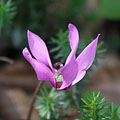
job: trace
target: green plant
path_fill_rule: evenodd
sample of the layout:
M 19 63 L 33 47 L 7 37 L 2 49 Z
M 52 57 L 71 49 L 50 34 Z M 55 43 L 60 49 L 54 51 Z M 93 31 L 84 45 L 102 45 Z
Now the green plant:
M 60 62 L 64 63 L 71 50 L 70 48 L 68 36 L 69 32 L 68 30 L 64 31 L 61 29 L 61 31 L 60 29 L 58 33 L 57 33 L 55 38 L 51 38 L 50 44 L 55 44 L 55 47 L 50 49 L 50 52 L 53 53 L 54 53 L 54 52 L 58 54 L 55 54 L 54 59 L 59 59 Z M 81 39 L 80 40 L 76 54 L 77 57 L 83 50 L 93 39 L 92 39 L 88 41 Z M 103 41 L 100 41 L 98 44 L 96 52 L 96 61 L 97 59 L 98 58 L 100 54 L 104 53 L 106 50 L 107 49 L 100 49 L 103 44 Z
M 109 105 L 109 111 L 107 115 L 108 120 L 119 120 L 120 119 L 120 115 L 119 106 L 116 106 L 112 103 L 113 104 Z
M 68 30 L 64 31 L 61 28 L 61 31 L 60 29 L 58 33 L 57 33 L 55 38 L 52 38 L 50 44 L 55 44 L 55 47 L 51 48 L 50 51 L 51 53 L 55 53 L 54 59 L 56 60 L 57 59 L 58 61 L 58 58 L 60 62 L 64 63 L 71 50 L 70 48 L 68 36 L 69 35 L 69 31 Z M 87 85 L 87 84 L 83 79 L 82 81 L 78 83 L 73 87 L 72 88 L 70 91 L 72 92 L 72 96 L 69 97 L 73 97 L 68 99 L 73 99 L 76 106 L 76 108 L 79 104 L 80 106 L 79 102 L 80 98 L 77 96 L 80 96 L 80 93 L 81 95 Z M 106 52 L 106 49 L 101 49 L 102 45 L 103 47 L 104 42 L 102 41 L 100 41 L 97 46 L 95 61 L 94 61 L 93 65 L 97 65 L 97 60 L 100 56 L 102 53 Z M 77 57 L 83 50 L 93 39 L 92 39 L 88 41 L 81 39 L 80 40 L 76 54 Z M 88 77 L 86 75 L 86 77 L 84 79 Z M 89 70 L 91 70 L 90 68 Z
M 0 31 L 3 27 L 7 27 L 6 26 L 11 24 L 12 22 L 12 20 L 16 13 L 16 8 L 14 2 L 11 1 L 13 0 L 8 0 L 6 3 L 5 0 L 1 0 L 0 3 Z
M 41 118 L 47 120 L 45 119 L 50 120 L 56 120 L 60 119 L 61 116 L 64 115 L 66 109 L 67 110 L 70 106 L 70 100 L 68 99 L 66 99 L 66 94 L 63 92 L 57 92 L 53 87 L 50 92 L 49 92 L 44 86 L 42 90 L 40 90 L 41 94 L 41 96 L 37 96 L 37 97 L 40 101 L 35 104 L 35 108 L 38 110 L 40 117 Z
M 78 119 L 75 120 L 118 120 L 120 119 L 119 114 L 120 114 L 118 110 L 120 108 L 113 105 L 115 104 L 110 105 L 108 104 L 107 104 L 106 100 L 104 100 L 106 99 L 100 96 L 100 92 L 99 91 L 96 95 L 94 92 L 90 93 L 90 92 L 86 94 L 83 94 L 83 98 L 80 99 L 83 101 L 84 105 L 82 105 L 79 112 L 81 113 L 81 117 Z
M 58 53 L 54 56 L 54 59 L 59 59 L 59 61 L 63 63 L 63 61 L 64 63 L 68 55 L 70 50 L 68 37 L 69 31 L 67 30 L 64 32 L 61 28 L 57 34 L 56 33 L 56 38 L 51 38 L 50 44 L 55 44 L 56 46 L 55 47 L 50 49 L 51 54 L 52 53 L 56 52 L 54 53 Z

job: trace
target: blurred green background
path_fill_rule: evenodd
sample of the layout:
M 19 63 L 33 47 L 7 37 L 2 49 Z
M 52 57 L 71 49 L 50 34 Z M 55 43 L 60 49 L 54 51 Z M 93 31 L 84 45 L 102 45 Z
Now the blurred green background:
M 76 25 L 80 32 L 80 38 L 83 39 L 90 39 L 94 37 L 99 33 L 101 33 L 101 39 L 105 41 L 107 46 L 110 51 L 119 53 L 119 48 L 120 40 L 119 42 L 120 34 L 119 36 L 120 30 L 119 32 L 120 24 L 120 13 L 119 15 L 120 7 L 120 1 L 118 0 L 112 1 L 114 0 L 97 0 L 99 1 L 94 0 L 90 1 L 91 0 L 60 0 L 62 1 L 54 0 L 40 0 L 42 1 L 36 0 L 21 0 L 17 1 L 13 0 L 1 0 L 0 5 L 0 34 L 1 38 L 0 49 L 0 54 L 8 53 L 6 49 L 11 49 L 11 56 L 7 54 L 10 57 L 15 56 L 13 55 L 16 50 L 19 51 L 19 55 L 18 53 L 14 54 L 18 56 L 22 54 L 21 53 L 20 51 L 26 46 L 27 46 L 27 31 L 28 29 L 42 37 L 47 44 L 48 44 L 51 39 L 51 37 L 53 37 L 58 33 L 59 29 L 67 30 L 67 25 L 70 23 L 74 23 L 72 24 Z M 48 47 L 51 48 L 50 44 Z

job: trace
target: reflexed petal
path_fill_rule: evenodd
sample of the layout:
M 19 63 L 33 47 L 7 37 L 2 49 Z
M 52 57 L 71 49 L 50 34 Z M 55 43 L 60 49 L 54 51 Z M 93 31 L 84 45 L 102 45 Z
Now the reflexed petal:
M 46 46 L 44 42 L 40 37 L 33 33 L 28 30 L 28 41 L 30 49 L 34 57 L 39 61 L 51 67 L 52 71 L 53 70 L 53 66 L 52 66 L 50 58 L 47 47 Z
M 71 50 L 71 51 L 67 59 L 65 64 L 68 64 L 69 63 L 71 59 L 75 58 L 76 51 L 78 46 L 79 40 L 79 34 L 77 29 L 74 25 L 70 24 L 68 26 L 70 32 L 69 33 L 69 39 Z
M 60 69 L 61 74 L 63 77 L 63 82 L 60 88 L 57 88 L 57 90 L 62 90 L 70 86 L 71 85 L 73 80 L 75 79 L 78 72 L 78 65 L 76 60 L 74 58 L 73 60 L 69 62 L 70 63 L 66 65 Z
M 85 74 L 87 69 L 89 69 L 89 68 L 92 64 L 94 60 L 96 52 L 97 42 L 98 44 L 98 39 L 100 35 L 99 33 L 97 37 L 97 38 L 88 45 L 77 58 L 76 61 L 77 59 L 78 65 L 78 70 L 79 68 L 78 72 L 79 71 L 77 76 L 75 80 L 73 81 L 72 85 L 73 85 L 78 82 L 83 78 Z
M 40 62 L 37 60 L 33 58 L 32 57 L 27 48 L 26 47 L 23 51 L 23 54 L 26 59 L 32 66 L 36 73 L 38 80 L 44 80 L 50 82 L 55 88 L 56 86 L 56 84 L 53 73 L 52 72 L 44 63 Z

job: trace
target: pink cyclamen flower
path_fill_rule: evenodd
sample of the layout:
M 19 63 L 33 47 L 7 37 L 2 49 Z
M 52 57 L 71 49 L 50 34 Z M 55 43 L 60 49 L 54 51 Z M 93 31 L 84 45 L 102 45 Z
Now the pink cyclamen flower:
M 52 64 L 50 58 L 47 47 L 46 46 L 43 40 L 38 36 L 28 30 L 28 41 L 31 53 L 35 57 L 33 58 L 27 48 L 24 48 L 23 53 L 23 54 L 26 59 L 32 66 L 36 73 L 38 80 L 44 80 L 50 82 L 53 86 L 55 88 L 58 90 L 62 90 L 70 88 L 70 87 L 80 81 L 85 75 L 87 70 L 89 69 L 93 62 L 95 57 L 96 50 L 98 39 L 100 34 L 98 34 L 97 38 L 90 43 L 82 52 L 77 58 L 75 56 L 79 41 L 79 34 L 77 29 L 74 25 L 70 24 L 68 25 L 69 31 L 69 39 L 71 50 L 71 51 L 65 63 L 65 65 L 58 70 L 55 69 Z

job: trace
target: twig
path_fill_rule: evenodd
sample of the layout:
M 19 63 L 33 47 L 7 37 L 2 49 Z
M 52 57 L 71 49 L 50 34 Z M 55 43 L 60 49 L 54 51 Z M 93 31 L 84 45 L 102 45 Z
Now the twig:
M 14 61 L 11 59 L 7 57 L 1 56 L 0 59 L 0 61 L 6 62 L 12 64 L 13 64 Z
M 36 100 L 36 95 L 37 95 L 39 91 L 41 86 L 43 85 L 44 81 L 42 81 L 40 80 L 34 92 L 31 104 L 29 110 L 27 117 L 27 120 L 30 120 L 32 114 L 33 108 L 33 106 Z

